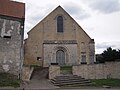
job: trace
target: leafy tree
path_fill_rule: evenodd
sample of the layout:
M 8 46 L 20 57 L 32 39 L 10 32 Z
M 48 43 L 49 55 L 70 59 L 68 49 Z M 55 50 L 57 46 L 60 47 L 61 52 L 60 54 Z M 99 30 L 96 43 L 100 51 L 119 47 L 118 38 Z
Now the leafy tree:
M 97 53 L 96 58 L 97 63 L 104 63 L 105 62 L 102 55 L 100 54 L 98 54 Z
M 115 61 L 116 58 L 117 60 L 117 51 L 114 49 L 113 51 L 111 47 L 110 47 L 108 48 L 106 49 L 108 50 L 103 51 L 102 55 L 104 60 L 107 61 Z
M 120 61 L 120 50 L 117 51 L 116 49 L 112 49 L 110 46 L 109 48 L 106 49 L 108 50 L 104 50 L 102 54 L 96 55 L 96 60 L 100 63 L 102 63 L 106 61 L 117 61 L 115 60 L 119 61 L 118 60 Z

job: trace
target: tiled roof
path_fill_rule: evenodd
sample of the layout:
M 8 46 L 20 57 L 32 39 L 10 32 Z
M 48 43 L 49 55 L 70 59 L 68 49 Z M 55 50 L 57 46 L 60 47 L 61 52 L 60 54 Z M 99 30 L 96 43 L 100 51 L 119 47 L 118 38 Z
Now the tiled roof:
M 18 2 L 14 1 L 6 0 L 0 0 L 0 15 L 11 16 L 11 17 L 20 18 L 25 18 L 25 3 Z

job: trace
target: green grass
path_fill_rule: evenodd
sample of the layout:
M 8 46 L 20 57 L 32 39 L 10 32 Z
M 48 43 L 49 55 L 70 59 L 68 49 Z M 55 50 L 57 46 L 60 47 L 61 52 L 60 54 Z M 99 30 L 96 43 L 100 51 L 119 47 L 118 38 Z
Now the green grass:
M 4 87 L 8 86 L 15 87 L 20 87 L 20 80 L 17 79 L 17 76 L 7 73 L 0 73 L 0 87 Z
M 72 66 L 61 66 L 60 68 L 61 74 L 71 74 L 72 72 Z
M 61 65 L 60 70 L 72 70 L 72 66 L 62 66 Z
M 27 67 L 33 68 L 31 67 L 36 68 L 41 68 L 43 67 L 35 64 L 27 65 L 24 64 L 24 65 L 22 66 Z
M 94 80 L 89 80 L 92 82 L 90 84 L 86 84 L 85 86 L 85 84 L 83 85 L 79 84 L 73 85 L 62 86 L 62 88 L 97 88 L 105 86 L 114 87 L 120 87 L 120 79 L 96 79 Z
M 96 80 L 91 80 L 92 83 L 91 86 L 102 86 L 106 85 L 107 86 L 120 87 L 120 79 L 98 79 Z

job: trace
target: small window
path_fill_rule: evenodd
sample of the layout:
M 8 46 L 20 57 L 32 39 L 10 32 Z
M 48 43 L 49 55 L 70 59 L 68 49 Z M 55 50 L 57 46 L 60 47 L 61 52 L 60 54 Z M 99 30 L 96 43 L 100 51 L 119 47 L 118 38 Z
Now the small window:
M 11 36 L 4 36 L 4 38 L 11 38 Z
M 63 17 L 62 16 L 58 16 L 57 19 L 57 32 L 63 32 Z
M 86 55 L 82 55 L 81 58 L 81 64 L 87 64 L 86 59 Z
M 38 62 L 39 61 L 43 59 L 41 57 L 37 57 Z

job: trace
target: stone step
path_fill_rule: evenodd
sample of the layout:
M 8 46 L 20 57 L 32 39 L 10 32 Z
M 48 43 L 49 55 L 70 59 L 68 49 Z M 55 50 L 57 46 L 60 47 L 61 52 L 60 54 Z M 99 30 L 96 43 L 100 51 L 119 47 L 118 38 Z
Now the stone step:
M 74 80 L 72 79 L 77 80 L 75 79 L 83 80 L 84 78 L 79 77 L 81 76 L 72 75 L 74 76 L 69 75 L 71 76 L 58 76 L 53 79 L 56 80 Z
M 90 82 L 90 80 L 56 80 L 58 81 L 51 80 L 51 82 L 55 84 L 58 83 L 70 83 L 68 82 L 72 83 L 77 82 L 82 82 L 82 83 L 86 82 Z
M 72 75 L 65 75 L 55 76 L 58 77 L 79 77 L 81 76 L 74 75 L 70 74 Z
M 55 83 L 54 85 L 59 86 L 72 85 L 78 84 L 81 85 L 87 85 L 85 84 L 89 85 L 87 84 L 91 82 L 89 81 L 85 81 L 83 82 L 66 82 L 62 83 L 64 82 L 59 83 Z
M 60 75 L 62 76 L 57 76 L 53 79 L 51 79 L 51 81 L 54 85 L 59 86 L 69 85 L 73 85 L 78 84 L 76 85 L 80 84 L 79 85 L 89 84 L 90 82 L 90 80 L 88 80 L 76 75 Z
M 82 78 L 80 76 L 74 75 L 60 75 L 62 76 L 57 76 L 54 78 L 64 78 L 62 79 L 67 78 L 79 78 L 77 77 Z
M 61 86 L 67 87 L 65 86 L 70 87 L 75 87 L 84 86 L 88 86 L 92 84 L 93 83 L 80 83 L 82 84 L 78 83 L 79 84 L 75 83 L 77 84 L 73 84 L 67 85 L 69 84 L 63 85 L 55 85 L 58 86 L 63 87 Z
M 80 77 L 72 78 L 74 77 L 70 78 L 55 78 L 50 80 L 57 81 L 65 81 L 70 80 L 68 81 L 72 80 L 70 81 L 74 80 L 78 80 L 82 81 L 86 79 Z

